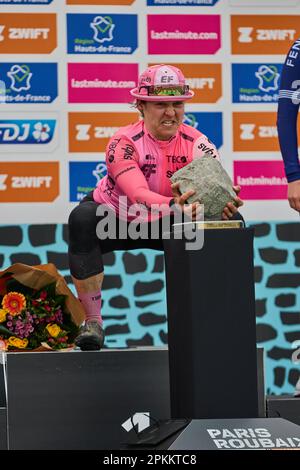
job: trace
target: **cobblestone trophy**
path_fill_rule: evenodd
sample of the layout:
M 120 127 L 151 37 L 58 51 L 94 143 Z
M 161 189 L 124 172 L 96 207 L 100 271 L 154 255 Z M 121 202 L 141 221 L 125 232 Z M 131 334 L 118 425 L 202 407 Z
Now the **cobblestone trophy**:
M 233 183 L 219 161 L 209 156 L 204 156 L 194 160 L 183 168 L 177 171 L 171 178 L 172 183 L 180 183 L 179 190 L 183 193 L 189 190 L 193 189 L 196 193 L 188 199 L 189 204 L 197 201 L 204 205 L 204 220 L 221 220 L 222 211 L 228 202 L 235 203 L 234 199 L 236 195 L 232 187 Z

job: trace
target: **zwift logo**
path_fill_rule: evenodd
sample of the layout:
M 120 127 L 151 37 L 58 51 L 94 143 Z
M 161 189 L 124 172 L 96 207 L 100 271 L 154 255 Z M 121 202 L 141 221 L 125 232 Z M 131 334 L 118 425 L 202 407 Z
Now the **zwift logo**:
M 253 30 L 253 27 L 240 27 L 238 28 L 239 36 L 238 41 L 241 43 L 251 43 L 253 40 L 252 34 Z
M 240 124 L 240 139 L 243 140 L 254 140 L 255 138 L 264 139 L 273 139 L 278 137 L 278 133 L 276 125 L 275 126 L 265 125 L 261 125 L 255 126 L 257 125 L 252 123 L 250 124 L 246 123 L 244 124 Z
M 255 138 L 254 131 L 256 126 L 254 125 L 256 124 L 241 124 L 240 127 L 241 132 L 240 137 L 243 140 L 252 140 Z

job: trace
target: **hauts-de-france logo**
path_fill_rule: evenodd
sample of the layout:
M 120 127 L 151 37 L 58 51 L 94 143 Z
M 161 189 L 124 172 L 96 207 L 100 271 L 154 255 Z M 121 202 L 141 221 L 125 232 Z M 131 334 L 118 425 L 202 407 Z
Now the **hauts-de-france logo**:
M 70 202 L 76 202 L 82 200 L 89 192 L 93 191 L 101 179 L 107 174 L 106 163 L 104 162 L 81 162 L 69 162 L 70 194 Z
M 222 112 L 186 112 L 184 116 L 184 124 L 187 124 L 197 129 L 202 133 L 207 136 L 210 141 L 219 149 L 223 145 L 222 124 Z
M 100 162 L 102 163 L 98 163 L 95 169 L 95 170 L 92 171 L 93 176 L 95 177 L 97 181 L 96 184 L 107 174 L 107 170 L 106 163 L 104 162 Z
M 10 87 L 13 91 L 18 92 L 23 90 L 25 91 L 29 90 L 31 86 L 30 81 L 32 77 L 32 74 L 28 65 L 24 64 L 21 65 L 17 64 L 12 66 L 10 70 L 7 72 L 7 76 L 11 79 Z
M 197 128 L 198 126 L 198 121 L 197 123 L 195 114 L 190 113 L 186 113 L 184 116 L 184 123 L 191 126 L 192 127 Z
M 90 24 L 90 25 L 94 32 L 93 39 L 100 44 L 105 42 L 105 41 L 109 42 L 112 41 L 113 37 L 113 31 L 115 27 L 113 23 L 112 18 L 109 16 L 98 16 L 93 19 L 93 20 Z
M 276 66 L 274 65 L 261 65 L 255 75 L 258 78 L 259 82 L 258 88 L 262 91 L 266 92 L 273 91 L 277 91 L 279 87 L 279 81 L 280 75 Z
M 68 46 L 68 53 L 78 53 L 126 54 L 132 54 L 137 47 L 137 15 L 127 14 L 67 14 Z
M 47 104 L 53 101 L 57 96 L 57 63 L 1 63 L 1 78 L 4 84 L 5 89 L 5 93 L 1 101 L 9 104 L 17 103 L 20 105 L 30 103 L 30 104 L 39 103 Z
M 240 103 L 244 102 L 251 103 L 274 103 L 278 101 L 279 93 L 279 81 L 282 68 L 282 64 L 275 64 L 265 63 L 259 64 L 256 63 L 252 64 L 232 64 L 232 87 L 233 103 Z

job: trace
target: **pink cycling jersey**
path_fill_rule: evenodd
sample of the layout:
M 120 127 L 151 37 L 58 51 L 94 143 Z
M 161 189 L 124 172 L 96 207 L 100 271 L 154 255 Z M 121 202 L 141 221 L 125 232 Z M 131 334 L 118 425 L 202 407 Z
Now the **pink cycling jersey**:
M 93 193 L 94 200 L 101 204 L 105 204 L 114 210 L 119 217 L 129 221 L 134 219 L 137 215 L 131 215 L 129 209 L 132 204 L 139 204 L 148 209 L 148 221 L 155 218 L 150 210 L 151 206 L 164 204 L 168 208 L 172 197 L 171 183 L 170 178 L 175 172 L 189 163 L 195 158 L 208 155 L 219 159 L 219 155 L 215 147 L 204 134 L 189 125 L 181 124 L 175 135 L 167 141 L 156 140 L 146 129 L 143 120 L 134 124 L 123 127 L 110 139 L 106 151 L 107 174 L 98 184 Z

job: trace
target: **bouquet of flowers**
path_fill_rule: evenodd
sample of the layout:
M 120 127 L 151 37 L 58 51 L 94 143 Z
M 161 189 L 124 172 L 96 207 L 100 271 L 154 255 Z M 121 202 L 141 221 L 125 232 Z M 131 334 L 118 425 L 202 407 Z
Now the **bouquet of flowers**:
M 72 347 L 74 340 L 78 333 L 78 326 L 81 321 L 81 316 L 73 318 L 66 305 L 70 295 L 74 297 L 66 285 L 61 285 L 64 280 L 57 272 L 54 266 L 50 266 L 51 274 L 45 272 L 45 267 L 49 269 L 49 265 L 35 267 L 19 264 L 15 264 L 0 274 L 0 349 L 8 351 L 15 350 L 58 350 Z M 51 278 L 52 282 L 44 283 Z M 75 302 L 76 308 L 81 308 Z M 20 278 L 27 283 L 20 282 Z

